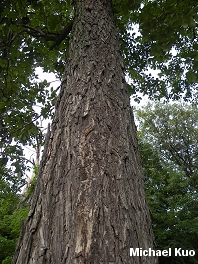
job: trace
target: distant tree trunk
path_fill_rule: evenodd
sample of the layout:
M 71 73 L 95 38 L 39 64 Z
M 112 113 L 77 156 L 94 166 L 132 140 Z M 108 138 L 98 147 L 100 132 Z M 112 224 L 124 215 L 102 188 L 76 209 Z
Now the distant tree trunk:
M 123 67 L 119 44 L 118 34 L 113 21 L 113 15 L 110 0 L 75 0 L 75 16 L 68 58 L 60 94 L 57 100 L 56 110 L 51 130 L 46 139 L 44 152 L 40 167 L 39 176 L 27 221 L 22 231 L 18 246 L 13 260 L 13 264 L 40 264 L 46 263 L 61 264 L 65 263 L 70 264 L 130 263 L 137 264 L 143 263 L 154 264 L 157 260 L 153 257 L 130 257 L 130 248 L 153 248 L 153 237 L 148 209 L 145 200 L 143 177 L 137 145 L 135 125 L 124 78 Z

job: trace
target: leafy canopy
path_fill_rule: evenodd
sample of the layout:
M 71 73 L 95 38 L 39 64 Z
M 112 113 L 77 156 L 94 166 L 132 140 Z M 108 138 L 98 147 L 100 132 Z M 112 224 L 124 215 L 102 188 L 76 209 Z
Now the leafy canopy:
M 164 97 L 178 99 L 182 93 L 185 99 L 189 98 L 193 96 L 197 96 L 198 66 L 198 58 L 197 51 L 198 47 L 197 40 L 198 4 L 196 0 L 185 1 L 173 0 L 169 0 L 165 1 L 146 1 L 137 18 L 138 23 L 140 28 L 141 36 L 137 38 L 137 50 L 135 47 L 135 54 L 138 53 L 134 71 L 139 64 L 141 51 L 142 49 L 142 62 L 138 73 L 143 77 L 136 81 L 140 86 L 140 90 L 146 92 L 144 93 L 152 94 L 156 97 Z M 148 66 L 159 71 L 159 77 L 155 78 L 150 78 L 142 73 L 142 69 L 148 69 Z

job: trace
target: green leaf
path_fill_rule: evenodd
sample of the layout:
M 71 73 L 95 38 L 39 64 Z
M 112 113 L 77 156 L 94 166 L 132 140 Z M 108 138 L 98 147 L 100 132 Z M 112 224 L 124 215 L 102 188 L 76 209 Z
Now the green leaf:
M 195 73 L 191 71 L 188 71 L 186 74 L 186 76 L 188 80 L 189 83 L 193 83 L 197 82 L 198 78 L 198 75 Z

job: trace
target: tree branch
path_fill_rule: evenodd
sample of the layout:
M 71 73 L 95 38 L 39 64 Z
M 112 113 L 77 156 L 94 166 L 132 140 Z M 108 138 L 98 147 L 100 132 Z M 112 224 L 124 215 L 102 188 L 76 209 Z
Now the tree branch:
M 25 28 L 29 30 L 30 31 L 25 31 L 34 37 L 41 37 L 46 40 L 49 41 L 54 41 L 55 43 L 51 46 L 50 50 L 51 50 L 56 46 L 60 45 L 60 44 L 67 36 L 71 31 L 73 25 L 73 21 L 70 22 L 70 23 L 66 25 L 60 34 L 56 33 L 49 32 L 47 33 L 40 29 L 35 28 L 27 25 L 21 25 Z
M 72 20 L 69 24 L 67 24 L 63 30 L 59 35 L 54 44 L 50 49 L 51 50 L 56 46 L 60 45 L 60 44 L 67 36 L 71 31 L 72 30 L 73 22 Z
M 48 33 L 48 34 L 43 31 L 40 29 L 35 28 L 27 25 L 24 25 L 22 26 L 30 31 L 25 31 L 28 33 L 32 36 L 35 37 L 41 37 L 48 41 L 56 41 L 58 34 L 56 33 Z

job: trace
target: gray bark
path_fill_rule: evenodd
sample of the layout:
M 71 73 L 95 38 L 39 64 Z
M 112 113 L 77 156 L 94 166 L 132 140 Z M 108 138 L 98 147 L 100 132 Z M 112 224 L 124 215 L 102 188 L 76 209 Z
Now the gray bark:
M 110 263 L 131 263 L 135 264 L 146 263 L 151 264 L 158 263 L 155 257 L 130 257 L 129 253 L 130 247 L 147 249 L 154 247 L 150 218 L 145 199 L 143 176 L 138 150 L 134 120 L 132 110 L 130 106 L 123 70 L 124 66 L 120 52 L 118 34 L 114 24 L 111 5 L 109 0 L 75 0 L 75 18 L 73 26 L 68 57 L 60 94 L 57 100 L 55 116 L 53 121 L 51 130 L 48 135 L 40 168 L 39 176 L 27 221 L 23 228 L 17 249 L 12 264 L 25 264 L 58 263 L 63 264 L 87 263 L 91 264 Z

